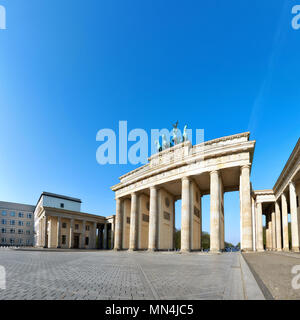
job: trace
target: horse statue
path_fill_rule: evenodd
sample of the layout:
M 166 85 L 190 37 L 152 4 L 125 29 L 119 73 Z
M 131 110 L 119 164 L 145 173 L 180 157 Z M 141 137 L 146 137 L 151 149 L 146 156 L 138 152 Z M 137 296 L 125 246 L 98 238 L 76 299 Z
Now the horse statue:
M 175 145 L 179 143 L 180 143 L 180 138 L 177 133 L 178 131 L 178 122 L 179 124 L 178 120 L 174 125 L 173 123 L 172 136 L 173 136 L 172 141 L 174 144 Z
M 158 140 L 155 140 L 155 144 L 156 146 L 157 152 L 161 152 L 162 150 L 162 148 Z
M 183 137 L 183 142 L 188 141 L 187 129 L 187 125 L 184 126 Z
M 164 150 L 170 147 L 170 142 L 167 141 L 166 136 L 164 133 L 162 136 L 162 149 Z

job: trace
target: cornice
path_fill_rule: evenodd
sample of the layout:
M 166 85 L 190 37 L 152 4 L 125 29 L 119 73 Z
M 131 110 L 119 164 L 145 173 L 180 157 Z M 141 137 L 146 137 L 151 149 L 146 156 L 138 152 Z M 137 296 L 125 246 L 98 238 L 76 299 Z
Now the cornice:
M 300 164 L 300 138 L 299 138 L 293 150 L 284 167 L 273 188 L 274 194 L 278 197 L 286 187 L 287 184 L 292 178 L 299 168 Z

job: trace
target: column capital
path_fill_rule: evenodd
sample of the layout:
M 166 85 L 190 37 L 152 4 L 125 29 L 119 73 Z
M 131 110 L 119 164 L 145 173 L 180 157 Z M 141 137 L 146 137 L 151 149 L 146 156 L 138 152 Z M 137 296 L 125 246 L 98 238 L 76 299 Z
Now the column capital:
M 220 173 L 220 170 L 214 170 L 210 171 L 210 176 L 214 174 L 217 174 L 219 177 Z
M 247 164 L 243 165 L 240 167 L 241 171 L 244 169 L 250 169 L 251 165 L 250 164 Z
M 191 177 L 189 176 L 185 176 L 180 179 L 183 181 L 190 181 L 191 179 Z
M 262 208 L 262 202 L 256 202 L 255 205 L 258 209 L 259 207 Z
M 295 184 L 292 180 L 289 182 L 289 186 L 295 186 Z
M 151 185 L 149 189 L 152 190 L 157 190 L 158 188 L 158 186 L 156 185 L 152 186 Z

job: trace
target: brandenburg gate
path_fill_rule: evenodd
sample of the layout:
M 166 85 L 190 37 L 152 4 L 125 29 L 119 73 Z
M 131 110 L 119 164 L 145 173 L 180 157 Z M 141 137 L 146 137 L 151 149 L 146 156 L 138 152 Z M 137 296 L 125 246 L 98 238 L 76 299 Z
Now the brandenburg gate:
M 253 251 L 255 236 L 253 217 L 253 203 L 250 176 L 252 162 L 255 145 L 255 141 L 248 140 L 251 133 L 247 132 L 204 142 L 193 146 L 190 141 L 184 141 L 151 156 L 147 164 L 136 169 L 120 177 L 120 182 L 111 188 L 115 192 L 116 208 L 115 243 L 115 250 L 127 249 L 132 250 L 174 250 L 175 210 L 175 201 L 181 199 L 181 252 L 201 250 L 202 216 L 202 207 L 201 202 L 202 196 L 210 194 L 210 252 L 220 252 L 224 247 L 224 192 L 239 191 L 240 197 L 240 215 L 241 249 L 245 251 Z

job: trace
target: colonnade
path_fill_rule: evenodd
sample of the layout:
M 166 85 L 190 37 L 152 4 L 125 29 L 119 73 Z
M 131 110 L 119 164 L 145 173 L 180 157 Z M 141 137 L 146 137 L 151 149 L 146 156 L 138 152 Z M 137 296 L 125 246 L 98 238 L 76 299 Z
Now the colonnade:
M 266 250 L 287 251 L 291 250 L 299 253 L 299 221 L 297 209 L 297 198 L 295 182 L 290 181 L 287 187 L 282 193 L 276 197 L 275 201 L 268 207 L 265 212 L 262 212 L 262 207 L 264 205 L 260 202 L 256 203 L 256 211 L 257 223 L 256 230 L 257 250 L 260 251 L 264 250 L 263 237 L 263 229 L 262 214 L 265 214 L 266 218 Z M 291 246 L 289 241 L 288 218 L 288 207 L 290 212 L 291 228 Z M 287 204 L 289 199 L 289 205 Z
M 144 190 L 137 192 L 133 191 L 130 195 L 130 220 L 129 243 L 128 249 L 124 244 L 124 234 L 125 230 L 124 226 L 127 222 L 128 217 L 124 213 L 124 202 L 129 201 L 128 197 L 116 197 L 115 250 L 125 249 L 134 250 L 140 249 L 138 245 L 139 233 L 139 217 L 143 212 L 139 211 L 138 201 L 140 193 L 145 193 L 149 195 L 149 229 L 147 250 L 153 251 L 162 249 L 160 231 L 162 225 L 165 221 L 161 219 L 162 215 L 169 217 L 168 213 L 162 206 L 160 190 L 168 188 L 167 185 L 153 185 L 148 190 Z M 181 180 L 181 198 L 182 202 L 181 213 L 181 251 L 201 250 L 202 214 L 201 198 L 203 194 L 195 181 L 195 176 L 184 176 Z M 220 252 L 224 247 L 224 189 L 222 178 L 222 170 L 214 170 L 210 172 L 210 248 L 212 252 Z M 249 251 L 253 250 L 253 238 L 250 179 L 250 165 L 245 165 L 240 167 L 240 184 L 239 189 L 240 193 L 241 223 L 241 239 L 242 249 Z M 167 249 L 174 249 L 174 241 L 170 241 L 171 245 Z M 172 216 L 171 221 L 174 225 L 175 212 Z M 174 227 L 170 228 L 174 231 Z
M 85 248 L 112 249 L 113 247 L 113 226 L 109 223 L 98 223 L 94 221 L 83 220 L 58 216 L 52 216 L 44 215 L 41 219 L 39 225 L 39 244 L 45 248 L 79 248 L 83 249 Z M 108 235 L 108 228 L 112 238 L 109 246 Z M 97 244 L 97 233 L 98 235 L 98 247 Z M 63 238 L 65 242 L 62 244 Z

